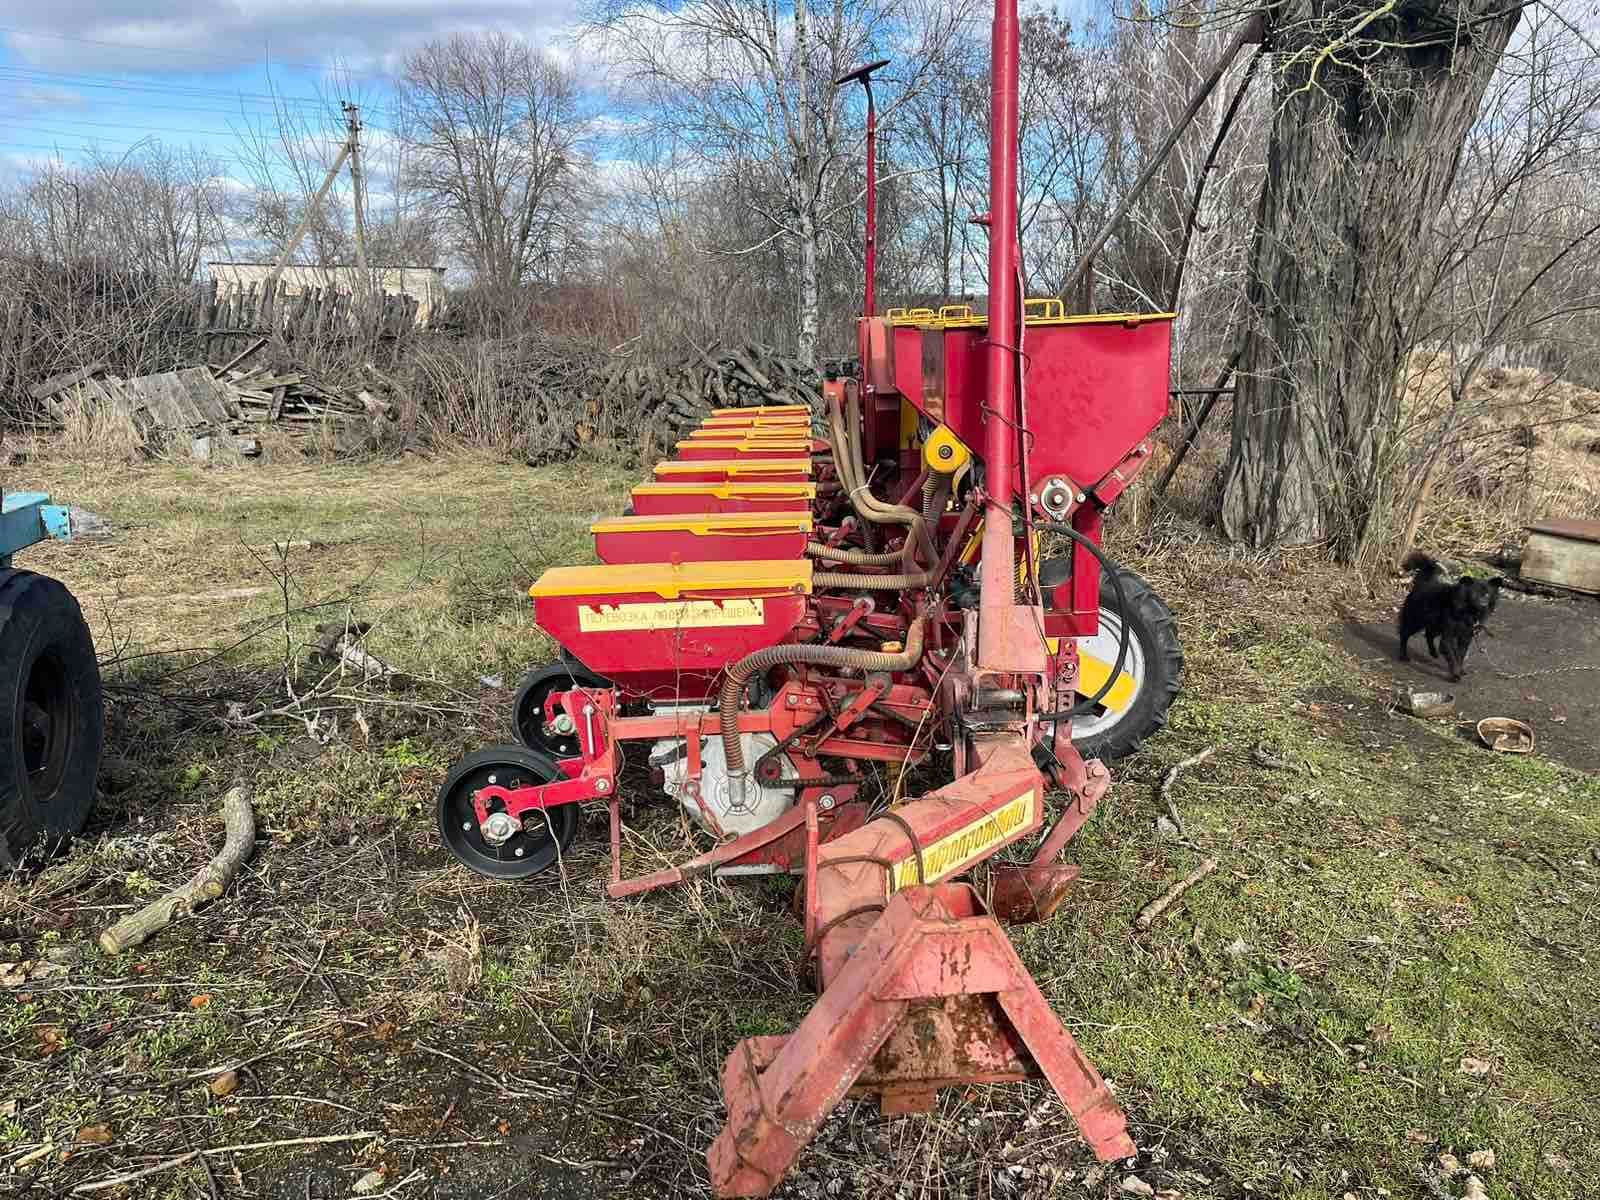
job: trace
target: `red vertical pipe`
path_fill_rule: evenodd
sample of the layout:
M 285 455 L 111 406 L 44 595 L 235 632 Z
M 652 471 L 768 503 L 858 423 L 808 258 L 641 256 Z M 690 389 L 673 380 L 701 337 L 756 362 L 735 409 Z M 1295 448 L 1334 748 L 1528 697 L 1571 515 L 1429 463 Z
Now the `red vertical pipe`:
M 1007 611 L 1013 606 L 1016 570 L 1012 513 L 1017 437 L 1017 398 L 1015 388 L 1017 305 L 1014 270 L 1019 250 L 1017 181 L 1019 81 L 1019 41 L 1017 0 L 995 0 L 992 37 L 988 336 L 984 450 L 986 486 L 991 500 L 985 515 L 981 562 L 978 666 L 1000 665 L 1006 657 Z
M 867 97 L 866 142 L 865 292 L 863 315 L 869 318 L 875 314 L 875 279 L 877 212 L 876 193 L 876 116 L 870 80 L 864 79 Z

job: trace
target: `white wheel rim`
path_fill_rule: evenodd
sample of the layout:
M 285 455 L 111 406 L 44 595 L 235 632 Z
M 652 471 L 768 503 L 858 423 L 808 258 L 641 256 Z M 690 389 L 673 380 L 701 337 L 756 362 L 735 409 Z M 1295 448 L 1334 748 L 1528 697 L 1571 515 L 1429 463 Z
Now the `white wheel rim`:
M 1127 649 L 1121 672 L 1132 679 L 1134 687 L 1121 711 L 1102 707 L 1073 719 L 1072 734 L 1075 741 L 1105 734 L 1122 721 L 1133 708 L 1146 683 L 1147 665 L 1145 650 L 1136 631 L 1131 629 Z M 1124 622 L 1115 610 L 1103 606 L 1100 611 L 1099 630 L 1094 636 L 1078 640 L 1080 654 L 1088 654 L 1106 664 L 1108 669 L 1115 664 Z M 1080 694 L 1079 700 L 1088 698 Z

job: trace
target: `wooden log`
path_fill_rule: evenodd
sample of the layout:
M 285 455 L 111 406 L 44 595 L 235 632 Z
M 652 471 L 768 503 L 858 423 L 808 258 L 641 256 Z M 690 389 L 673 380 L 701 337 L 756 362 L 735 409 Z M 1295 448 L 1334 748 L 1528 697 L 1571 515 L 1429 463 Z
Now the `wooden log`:
M 1172 886 L 1168 891 L 1144 907 L 1137 916 L 1135 924 L 1140 931 L 1148 930 L 1164 911 L 1184 895 L 1187 891 L 1217 868 L 1219 861 L 1215 858 L 1208 858 L 1192 873 Z
M 185 884 L 136 912 L 121 919 L 100 935 L 99 944 L 107 954 L 116 954 L 140 944 L 180 915 L 189 913 L 222 896 L 235 878 L 243 862 L 254 850 L 256 838 L 255 820 L 247 790 L 241 785 L 235 785 L 226 794 L 222 803 L 226 836 L 222 851 Z

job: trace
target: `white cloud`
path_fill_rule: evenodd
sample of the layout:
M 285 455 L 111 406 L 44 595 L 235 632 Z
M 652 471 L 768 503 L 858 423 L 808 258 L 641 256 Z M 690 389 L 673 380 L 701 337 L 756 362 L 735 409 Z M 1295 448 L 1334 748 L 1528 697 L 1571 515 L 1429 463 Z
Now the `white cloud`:
M 22 15 L 6 16 L 4 23 L 30 32 L 4 35 L 4 42 L 21 64 L 47 71 L 105 73 L 232 70 L 266 60 L 322 67 L 340 62 L 359 70 L 391 71 L 406 52 L 432 38 L 463 31 L 500 30 L 543 42 L 557 38 L 576 16 L 578 0 L 294 0 L 244 0 L 222 5 L 194 0 L 169 0 L 155 17 L 147 0 L 63 0 Z

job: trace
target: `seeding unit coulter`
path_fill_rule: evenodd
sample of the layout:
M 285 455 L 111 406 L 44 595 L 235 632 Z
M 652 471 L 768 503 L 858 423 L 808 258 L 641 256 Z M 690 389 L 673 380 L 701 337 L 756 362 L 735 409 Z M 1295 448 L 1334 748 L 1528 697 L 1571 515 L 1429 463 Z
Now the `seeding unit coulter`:
M 717 411 L 633 492 L 632 513 L 593 526 L 599 565 L 552 568 L 531 587 L 539 623 L 565 650 L 563 661 L 528 678 L 514 714 L 522 746 L 486 748 L 457 764 L 440 793 L 440 824 L 454 853 L 485 875 L 523 878 L 552 866 L 575 835 L 579 802 L 601 800 L 610 811 L 611 895 L 621 898 L 707 874 L 794 873 L 819 1002 L 793 1034 L 741 1041 L 724 1068 L 729 1121 L 708 1155 L 719 1195 L 766 1195 L 846 1092 L 877 1093 L 886 1112 L 925 1109 L 944 1085 L 1047 1077 L 1101 1159 L 1133 1153 L 1121 1111 L 1019 961 L 1001 925 L 1049 918 L 1078 871 L 1057 858 L 1110 786 L 1106 767 L 1074 746 L 1072 722 L 1126 692 L 1127 620 L 1110 661 L 1079 656 L 1079 642 L 1100 633 L 1100 517 L 1149 458 L 1149 437 L 1167 412 L 1170 317 L 1162 315 L 1068 316 L 1057 301 L 1021 301 L 1017 225 L 1017 2 L 998 0 L 994 22 L 989 308 L 871 312 L 859 322 L 860 368 L 824 383 L 825 437 L 814 436 L 811 411 L 788 406 Z M 625 752 L 717 842 L 712 850 L 669 870 L 625 877 L 619 789 Z M 900 795 L 905 768 L 947 765 L 951 782 L 917 798 Z M 1070 559 L 1040 563 L 1041 534 L 1069 541 Z M 1027 840 L 1033 853 L 1000 861 L 999 852 Z M 1047 822 L 1047 786 L 1065 797 Z

